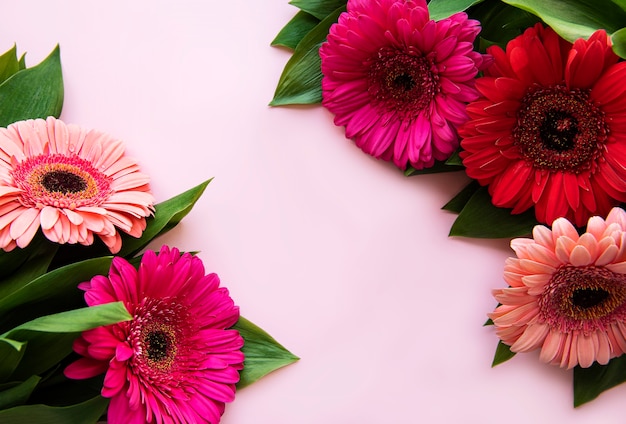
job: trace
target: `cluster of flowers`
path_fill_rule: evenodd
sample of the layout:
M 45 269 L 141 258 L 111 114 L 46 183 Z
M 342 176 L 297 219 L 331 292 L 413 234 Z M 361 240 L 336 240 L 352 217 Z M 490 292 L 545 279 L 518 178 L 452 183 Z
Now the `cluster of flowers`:
M 102 305 L 122 301 L 131 319 L 85 331 L 73 344 L 74 352 L 83 357 L 65 367 L 64 375 L 72 379 L 84 379 L 105 374 L 101 396 L 111 399 L 107 417 L 109 423 L 130 423 L 161 422 L 166 423 L 219 422 L 225 403 L 232 401 L 244 360 L 242 349 L 244 342 L 238 331 L 230 328 L 239 320 L 239 310 L 215 274 L 206 274 L 201 259 L 164 245 L 158 253 L 150 250 L 143 253 L 138 269 L 122 257 L 113 257 L 108 276 L 98 275 L 79 285 L 88 306 Z M 98 131 L 88 131 L 53 118 L 20 121 L 0 129 L 0 246 L 5 252 L 27 248 L 39 230 L 49 241 L 62 245 L 93 245 L 95 235 L 115 254 L 122 248 L 122 232 L 138 239 L 146 227 L 146 218 L 154 214 L 153 197 L 149 188 L 149 178 L 141 172 L 136 161 L 127 156 L 120 141 Z
M 538 19 L 503 44 L 476 50 L 482 23 L 461 11 L 436 21 L 431 18 L 426 0 L 349 0 L 318 49 L 321 62 L 321 102 L 334 116 L 334 124 L 345 127 L 345 133 L 360 149 L 376 158 L 392 162 L 401 169 L 425 170 L 445 161 L 465 170 L 467 175 L 487 189 L 493 206 L 510 209 L 510 215 L 534 212 L 535 225 L 531 238 L 517 238 L 510 244 L 518 257 L 507 260 L 503 277 L 510 287 L 493 291 L 499 306 L 489 315 L 501 341 L 513 353 L 541 349 L 540 360 L 569 368 L 589 368 L 594 362 L 603 365 L 626 352 L 626 213 L 617 206 L 626 200 L 626 65 L 613 51 L 611 37 L 601 27 L 587 37 L 568 42 Z M 586 233 L 579 235 L 579 228 L 587 225 Z

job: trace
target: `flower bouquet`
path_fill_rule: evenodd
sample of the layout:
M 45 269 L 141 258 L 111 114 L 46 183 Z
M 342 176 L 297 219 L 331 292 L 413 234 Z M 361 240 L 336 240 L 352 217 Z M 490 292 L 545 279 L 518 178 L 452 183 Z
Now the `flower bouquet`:
M 592 7 L 584 0 L 323 0 L 292 0 L 299 10 L 274 39 L 273 44 L 294 51 L 281 74 L 271 106 L 320 103 L 332 113 L 336 125 L 345 127 L 345 136 L 364 152 L 380 160 L 391 162 L 407 176 L 460 170 L 472 181 L 442 209 L 458 214 L 449 235 L 482 238 L 511 238 L 533 234 L 531 238 L 516 238 L 510 243 L 517 256 L 506 261 L 503 279 L 510 287 L 493 290 L 499 304 L 489 317 L 499 341 L 493 365 L 509 360 L 515 353 L 540 349 L 540 360 L 574 370 L 574 404 L 578 406 L 597 397 L 602 391 L 626 381 L 624 357 L 626 330 L 626 298 L 624 294 L 626 213 L 620 207 L 626 200 L 626 100 L 624 80 L 626 73 L 626 5 L 620 0 L 606 0 Z
M 0 57 L 0 423 L 94 423 L 105 418 L 110 423 L 217 423 L 236 390 L 251 384 L 271 371 L 298 360 L 264 331 L 240 315 L 239 309 L 215 273 L 207 273 L 199 256 L 165 245 L 153 251 L 150 246 L 158 237 L 175 227 L 189 212 L 210 183 L 210 179 L 170 199 L 155 204 L 148 178 L 134 159 L 126 155 L 123 143 L 109 135 L 58 120 L 63 106 L 63 80 L 58 46 L 41 64 L 28 68 L 14 47 Z

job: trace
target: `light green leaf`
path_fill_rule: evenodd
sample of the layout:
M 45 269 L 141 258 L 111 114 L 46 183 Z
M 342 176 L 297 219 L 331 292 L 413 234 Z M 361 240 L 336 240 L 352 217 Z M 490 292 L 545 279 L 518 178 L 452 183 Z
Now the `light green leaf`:
M 575 367 L 573 375 L 574 395 L 574 406 L 577 407 L 598 397 L 602 392 L 625 382 L 626 382 L 626 355 L 621 356 L 613 359 L 606 365 L 601 365 L 596 362 L 587 368 Z
M 122 301 L 93 306 L 76 309 L 40 317 L 18 326 L 0 336 L 0 340 L 5 339 L 9 339 L 21 341 L 28 341 L 29 337 L 23 335 L 32 332 L 63 333 L 73 333 L 85 331 L 94 328 L 113 324 L 132 319 Z
M 502 363 L 507 361 L 516 355 L 511 351 L 509 346 L 505 344 L 501 341 L 499 341 L 496 350 L 492 364 L 492 368 Z
M 232 329 L 238 330 L 245 341 L 243 349 L 245 356 L 244 368 L 240 373 L 240 380 L 236 387 L 239 389 L 248 386 L 269 373 L 294 362 L 300 359 L 291 353 L 281 345 L 266 332 L 245 318 L 241 317 Z
M 64 424 L 93 424 L 102 416 L 108 404 L 108 399 L 99 396 L 79 404 L 63 407 L 55 407 L 43 405 L 28 405 L 20 406 L 0 411 L 0 423 Z
M 530 234 L 534 226 L 537 225 L 533 209 L 518 215 L 512 215 L 510 209 L 498 208 L 491 203 L 491 198 L 486 187 L 481 187 L 473 194 L 455 221 L 450 231 L 450 236 L 460 236 L 478 238 L 508 238 L 522 236 Z
M 321 60 L 319 56 L 319 48 L 326 39 L 331 25 L 337 22 L 338 16 L 346 9 L 342 7 L 331 14 L 322 21 L 303 38 L 297 46 L 292 56 L 286 65 L 280 77 L 273 99 L 270 103 L 271 106 L 277 106 L 293 104 L 312 104 L 321 102 L 322 98 L 321 82 L 322 78 L 321 69 Z
M 303 11 L 300 11 L 283 27 L 271 44 L 273 46 L 281 46 L 289 48 L 293 50 L 305 36 L 309 32 L 321 21 L 310 14 Z
M 314 16 L 320 20 L 323 20 L 339 8 L 345 8 L 348 0 L 293 0 L 288 3 Z
M 42 118 L 52 116 L 59 117 L 62 109 L 64 92 L 60 58 L 60 51 L 58 45 L 47 58 L 36 66 L 17 72 L 0 85 L 0 127 L 5 127 L 14 122 L 27 119 Z
M 0 56 L 0 84 L 14 74 L 18 72 L 20 68 L 16 52 L 16 47 L 15 44 L 12 48 Z
M 465 11 L 470 7 L 483 1 L 484 0 L 431 0 L 428 6 L 430 18 L 434 20 L 440 20 L 448 17 L 458 12 Z
M 26 380 L 10 388 L 0 391 L 0 410 L 5 409 L 24 404 L 29 398 L 41 379 L 39 376 L 33 375 Z
M 565 39 L 571 42 L 579 38 L 588 38 L 595 30 L 603 28 L 610 34 L 624 27 L 626 20 L 626 12 L 623 7 L 623 1 L 618 2 L 607 0 L 602 2 L 602 7 L 598 6 L 597 0 L 503 0 L 504 2 L 527 11 L 539 17 Z
M 0 331 L 5 331 L 20 324 L 36 317 L 75 308 L 84 305 L 83 292 L 76 287 L 79 283 L 90 280 L 94 275 L 106 275 L 110 267 L 112 257 L 102 257 L 74 263 L 49 272 L 33 280 L 0 299 Z
M 611 39 L 613 44 L 613 49 L 616 54 L 622 58 L 626 58 L 626 27 L 616 31 L 611 35 Z

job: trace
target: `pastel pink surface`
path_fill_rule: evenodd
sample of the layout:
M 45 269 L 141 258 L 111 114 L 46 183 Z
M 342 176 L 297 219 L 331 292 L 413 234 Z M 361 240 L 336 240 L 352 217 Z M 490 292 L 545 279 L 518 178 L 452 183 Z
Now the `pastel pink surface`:
M 27 0 L 3 4 L 0 50 L 5 51 L 15 42 L 30 66 L 40 62 L 59 42 L 67 90 L 62 120 L 109 133 L 126 141 L 128 150 L 151 177 L 156 201 L 162 201 L 209 178 L 216 177 L 184 223 L 153 246 L 166 243 L 184 250 L 199 250 L 208 272 L 217 272 L 246 317 L 261 326 L 302 359 L 238 393 L 235 402 L 227 406 L 223 424 L 314 424 L 533 422 L 622 423 L 625 386 L 612 389 L 593 402 L 577 409 L 572 408 L 571 372 L 539 363 L 537 354 L 523 354 L 493 369 L 489 367 L 497 340 L 492 328 L 481 326 L 495 305 L 490 289 L 505 286 L 501 276 L 505 258 L 512 254 L 506 240 L 469 240 L 446 237 L 455 216 L 439 208 L 468 182 L 461 173 L 406 178 L 394 167 L 365 155 L 332 124 L 332 116 L 321 107 L 271 108 L 267 107 L 289 52 L 268 46 L 276 33 L 298 11 L 285 0 L 211 2 L 207 1 L 111 1 L 99 4 L 74 0 L 42 2 Z

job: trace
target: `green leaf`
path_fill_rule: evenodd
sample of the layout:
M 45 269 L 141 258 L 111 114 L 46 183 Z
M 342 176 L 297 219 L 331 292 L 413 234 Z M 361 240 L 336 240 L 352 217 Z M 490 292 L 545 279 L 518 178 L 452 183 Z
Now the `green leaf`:
M 42 118 L 52 116 L 59 117 L 62 109 L 64 92 L 60 58 L 60 51 L 58 45 L 47 58 L 36 66 L 17 72 L 0 85 L 0 127 L 5 127 L 14 122 L 27 119 Z
M 136 255 L 154 239 L 159 236 L 166 233 L 173 228 L 189 213 L 212 179 L 209 179 L 199 185 L 155 206 L 155 212 L 154 217 L 148 218 L 146 229 L 138 239 L 122 232 L 122 248 L 117 255 L 129 259 Z M 101 242 L 90 246 L 74 245 L 64 245 L 60 247 L 59 252 L 55 258 L 51 268 L 55 268 L 81 260 L 110 255 L 108 248 Z
M 536 16 L 524 10 L 509 5 L 499 0 L 486 0 L 470 9 L 469 13 L 472 18 L 479 20 L 481 24 L 480 43 L 481 51 L 484 51 L 489 45 L 496 44 L 504 48 L 509 41 L 519 35 L 526 29 L 541 21 Z
M 305 36 L 309 32 L 317 25 L 319 24 L 320 20 L 310 14 L 303 11 L 300 11 L 286 24 L 271 43 L 272 46 L 281 46 L 289 48 L 293 50 Z
M 0 331 L 4 331 L 35 317 L 78 307 L 84 305 L 83 294 L 77 287 L 79 283 L 90 280 L 94 275 L 106 275 L 109 270 L 112 258 L 107 256 L 79 262 L 62 267 L 46 273 L 0 299 Z
M 611 39 L 613 44 L 613 49 L 616 54 L 622 58 L 626 58 L 626 27 L 616 31 L 611 35 Z
M 11 339 L 19 341 L 29 341 L 29 337 L 23 335 L 32 332 L 61 333 L 74 333 L 133 319 L 122 302 L 118 301 L 99 305 L 80 308 L 40 317 L 18 326 L 0 336 L 0 340 L 5 339 Z
M 241 316 L 233 328 L 239 331 L 245 342 L 242 350 L 245 355 L 244 367 L 240 374 L 240 380 L 236 388 L 241 389 L 253 383 L 273 371 L 297 361 L 299 358 L 291 353 L 281 345 L 266 332 L 251 322 Z
M 491 203 L 491 198 L 486 187 L 481 187 L 473 194 L 455 221 L 450 231 L 450 236 L 460 236 L 478 238 L 506 238 L 522 236 L 530 234 L 533 228 L 537 223 L 532 209 L 521 214 L 516 215 L 512 215 L 510 209 L 498 208 Z
M 29 398 L 41 379 L 39 376 L 33 375 L 25 381 L 18 384 L 13 387 L 0 392 L 0 410 L 5 409 L 24 404 Z
M 11 76 L 19 71 L 20 69 L 19 63 L 17 59 L 16 48 L 15 44 L 12 48 L 0 56 L 0 84 Z
M 0 339 L 0 383 L 8 380 L 20 363 L 25 352 L 26 348 L 26 344 L 9 340 L 4 340 Z
M 601 365 L 595 362 L 588 368 L 575 367 L 573 375 L 574 395 L 574 406 L 577 407 L 598 397 L 601 393 L 626 381 L 626 355 L 621 356 L 613 359 L 606 365 Z
M 480 184 L 474 180 L 469 184 L 460 192 L 441 208 L 445 210 L 456 213 L 460 213 L 469 201 L 474 194 L 480 188 Z
M 84 402 L 72 406 L 62 407 L 54 407 L 43 405 L 28 405 L 20 406 L 0 411 L 0 423 L 7 423 L 66 424 L 93 424 L 102 416 L 108 404 L 108 399 L 99 396 Z
M 341 8 L 345 8 L 348 0 L 293 0 L 288 3 L 295 6 L 321 20 L 323 20 L 338 9 Z
M 499 341 L 496 350 L 492 364 L 492 368 L 502 363 L 507 361 L 513 357 L 515 353 L 511 351 L 509 346 L 505 344 L 501 341 Z
M 470 7 L 483 1 L 484 0 L 431 0 L 428 4 L 430 19 L 439 20 L 447 18 L 455 13 L 467 10 Z
M 458 148 L 445 162 L 446 165 L 453 165 L 457 166 L 464 167 L 462 160 L 459 154 L 460 150 Z
M 409 166 L 403 174 L 408 177 L 410 176 L 428 174 L 440 173 L 457 171 L 465 169 L 464 167 L 455 165 L 449 165 L 447 162 L 435 161 L 434 165 L 431 167 L 418 170 L 414 168 Z
M 40 375 L 56 366 L 73 351 L 72 346 L 74 341 L 81 333 L 57 333 L 35 332 L 28 332 L 24 331 L 16 336 L 23 338 L 27 338 L 29 342 L 24 342 L 24 346 L 21 359 L 10 376 L 11 380 L 23 380 L 28 378 L 32 375 Z
M 298 44 L 292 56 L 287 63 L 280 77 L 273 99 L 270 103 L 271 106 L 277 106 L 293 104 L 312 104 L 321 102 L 322 98 L 321 82 L 322 78 L 321 69 L 321 60 L 319 56 L 319 48 L 326 39 L 331 25 L 337 22 L 338 16 L 346 9 L 342 7 L 333 12 L 309 32 Z
M 588 38 L 595 30 L 603 28 L 610 34 L 624 27 L 626 20 L 626 12 L 623 7 L 623 2 L 603 1 L 600 8 L 596 0 L 503 0 L 504 2 L 529 12 L 537 16 L 564 38 L 571 42 L 579 38 Z

